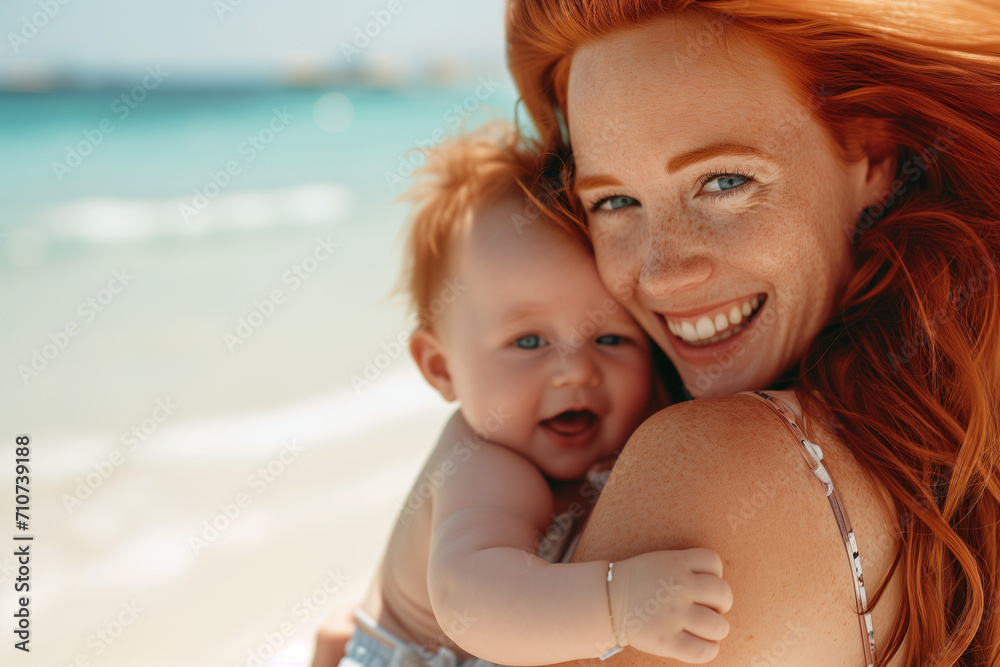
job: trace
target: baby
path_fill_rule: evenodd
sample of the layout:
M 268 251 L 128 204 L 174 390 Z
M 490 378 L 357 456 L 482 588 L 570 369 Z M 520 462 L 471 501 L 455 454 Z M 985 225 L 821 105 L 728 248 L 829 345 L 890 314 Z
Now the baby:
M 421 324 L 411 337 L 410 351 L 423 376 L 446 400 L 460 403 L 404 505 L 368 598 L 356 614 L 358 624 L 341 667 L 423 664 L 450 667 L 457 662 L 534 665 L 605 656 L 627 645 L 651 654 L 693 662 L 728 634 L 729 587 L 722 579 L 722 559 L 706 549 L 652 552 L 615 562 L 552 563 L 539 556 L 539 535 L 547 543 L 567 526 L 551 520 L 564 509 L 589 469 L 599 462 L 610 463 L 640 423 L 658 408 L 648 336 L 605 289 L 581 232 L 528 204 L 536 161 L 513 140 L 481 137 L 456 140 L 433 152 L 416 195 L 422 204 L 410 231 L 406 278 Z

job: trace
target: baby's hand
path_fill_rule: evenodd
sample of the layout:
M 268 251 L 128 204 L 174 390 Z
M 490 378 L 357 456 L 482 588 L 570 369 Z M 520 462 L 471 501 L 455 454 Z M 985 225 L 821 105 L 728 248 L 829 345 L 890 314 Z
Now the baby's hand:
M 709 549 L 694 548 L 685 550 L 651 552 L 614 563 L 612 580 L 609 585 L 614 628 L 621 645 L 630 645 L 643 652 L 696 664 L 708 662 L 718 656 L 719 642 L 729 634 L 729 624 L 722 614 L 729 611 L 732 605 L 731 587 L 721 579 L 723 567 L 721 558 Z

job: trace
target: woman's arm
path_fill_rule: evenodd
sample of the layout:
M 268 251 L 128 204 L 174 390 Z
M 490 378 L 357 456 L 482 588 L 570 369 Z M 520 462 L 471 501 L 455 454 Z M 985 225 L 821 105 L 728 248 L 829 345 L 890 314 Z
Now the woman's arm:
M 840 666 L 864 664 L 859 626 L 854 609 L 850 567 L 829 504 L 782 425 L 751 397 L 733 397 L 681 403 L 657 414 L 637 430 L 623 452 L 587 526 L 574 560 L 619 559 L 652 550 L 703 546 L 721 554 L 735 600 L 728 618 L 732 629 L 712 666 L 781 665 Z M 675 661 L 629 651 L 614 659 L 629 665 L 676 665 Z M 645 610 L 636 608 L 629 622 L 641 625 Z
M 645 554 L 617 563 L 610 588 L 607 581 L 608 560 L 571 564 L 551 564 L 534 555 L 537 536 L 551 523 L 553 502 L 550 488 L 538 470 L 527 460 L 503 447 L 484 442 L 439 488 L 435 501 L 428 583 L 432 608 L 443 631 L 470 654 L 498 663 L 530 665 L 600 655 L 616 644 L 609 615 L 609 588 L 621 642 L 627 641 L 622 612 L 635 603 L 637 590 L 643 598 L 657 590 L 663 603 L 662 613 L 645 628 L 627 634 L 627 640 L 642 649 L 668 655 L 680 655 L 694 663 L 712 659 L 729 627 L 719 613 L 727 611 L 732 599 L 728 587 L 722 580 L 719 557 L 703 549 Z M 679 631 L 686 625 L 700 636 Z

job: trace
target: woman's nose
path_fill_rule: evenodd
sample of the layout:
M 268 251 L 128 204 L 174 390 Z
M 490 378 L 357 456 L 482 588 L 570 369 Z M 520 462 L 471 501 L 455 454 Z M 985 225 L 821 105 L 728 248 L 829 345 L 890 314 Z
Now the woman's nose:
M 705 257 L 692 257 L 677 261 L 671 261 L 670 258 L 654 256 L 647 259 L 643 265 L 639 275 L 639 289 L 648 296 L 656 298 L 667 297 L 706 282 L 712 273 L 712 263 Z
M 697 286 L 707 281 L 713 272 L 713 261 L 698 239 L 672 235 L 668 236 L 669 232 L 660 231 L 659 238 L 654 238 L 646 244 L 644 260 L 639 273 L 638 288 L 649 297 L 658 298 L 667 297 Z
M 601 383 L 602 377 L 600 369 L 592 356 L 591 352 L 584 347 L 579 349 L 559 349 L 560 358 L 552 375 L 552 384 L 554 388 L 596 387 Z

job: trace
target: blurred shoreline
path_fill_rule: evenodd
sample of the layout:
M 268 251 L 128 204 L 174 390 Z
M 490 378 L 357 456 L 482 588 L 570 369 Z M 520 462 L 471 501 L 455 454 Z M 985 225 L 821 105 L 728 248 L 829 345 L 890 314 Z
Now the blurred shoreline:
M 473 80 L 485 72 L 507 72 L 504 60 L 477 58 L 462 59 L 440 58 L 419 62 L 405 62 L 399 59 L 382 56 L 365 60 L 353 66 L 320 62 L 304 62 L 286 67 L 254 72 L 238 71 L 207 74 L 200 70 L 152 66 L 165 73 L 165 85 L 172 91 L 194 94 L 207 93 L 231 93 L 291 89 L 367 88 L 372 89 L 418 89 L 454 87 Z M 84 92 L 126 90 L 135 86 L 147 73 L 144 69 L 95 71 L 67 66 L 57 67 L 22 61 L 9 69 L 0 71 L 0 95 L 79 91 Z
M 235 665 L 304 666 L 311 651 L 315 632 L 330 612 L 360 598 L 366 589 L 404 497 L 451 410 L 415 375 L 404 371 L 360 401 L 324 397 L 263 412 L 188 422 L 167 423 L 132 453 L 114 441 L 126 460 L 111 464 L 109 438 L 47 441 L 44 432 L 33 436 L 37 453 L 33 464 L 39 473 L 33 492 L 38 499 L 32 516 L 40 547 L 33 564 L 38 576 L 32 593 L 36 658 L 55 664 L 72 664 L 81 654 L 106 666 Z M 127 632 L 115 637 L 113 627 L 125 607 L 138 610 Z M 13 599 L 0 600 L 0 614 L 13 614 Z M 340 422 L 367 403 L 367 415 Z M 14 659 L 9 644 L 0 655 Z M 11 565 L 0 557 L 0 568 Z

